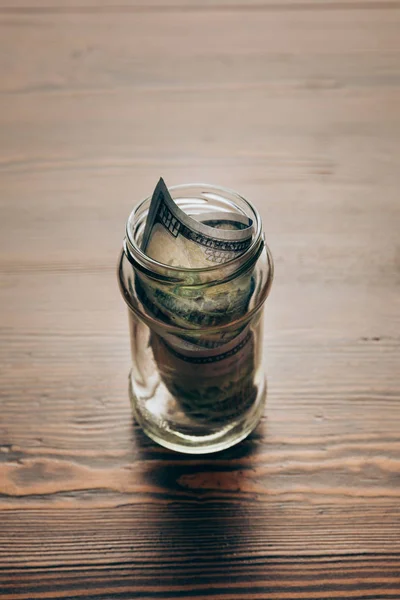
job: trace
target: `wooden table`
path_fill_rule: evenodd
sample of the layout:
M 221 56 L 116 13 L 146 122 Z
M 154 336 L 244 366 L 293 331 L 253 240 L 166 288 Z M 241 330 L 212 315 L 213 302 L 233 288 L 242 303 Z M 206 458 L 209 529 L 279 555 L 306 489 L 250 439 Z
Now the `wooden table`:
M 400 2 L 375 0 L 283 1 L 208 0 L 0 0 L 0 270 L 0 596 L 2 600 L 81 599 L 349 600 L 400 599 L 400 163 Z M 170 185 L 198 180 L 235 188 L 259 207 L 276 264 L 276 277 L 266 311 L 265 348 L 269 390 L 266 413 L 255 434 L 234 449 L 212 456 L 190 458 L 164 450 L 147 439 L 132 421 L 126 384 L 130 360 L 126 311 L 117 287 L 115 267 L 127 217 L 133 205 L 151 192 L 160 174 Z

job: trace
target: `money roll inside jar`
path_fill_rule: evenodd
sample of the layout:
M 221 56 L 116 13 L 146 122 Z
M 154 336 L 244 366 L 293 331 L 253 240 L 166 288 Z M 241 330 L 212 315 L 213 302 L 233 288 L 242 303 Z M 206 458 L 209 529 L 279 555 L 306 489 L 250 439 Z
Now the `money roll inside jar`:
M 262 358 L 263 344 L 262 312 L 273 278 L 272 257 L 265 243 L 260 216 L 250 203 L 232 191 L 201 184 L 167 187 L 161 178 L 151 198 L 144 200 L 131 214 L 127 222 L 126 235 L 118 266 L 118 276 L 122 294 L 129 307 L 132 365 L 129 380 L 130 395 L 135 418 L 149 437 L 166 447 L 186 453 L 206 453 L 226 448 L 245 438 L 256 426 L 262 414 L 266 393 L 266 376 Z

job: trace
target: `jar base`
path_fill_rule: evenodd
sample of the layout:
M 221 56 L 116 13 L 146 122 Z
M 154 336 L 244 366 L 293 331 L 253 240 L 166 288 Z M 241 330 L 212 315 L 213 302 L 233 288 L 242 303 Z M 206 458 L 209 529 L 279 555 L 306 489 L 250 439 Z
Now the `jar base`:
M 255 429 L 261 418 L 264 410 L 266 398 L 266 381 L 263 377 L 257 387 L 256 398 L 248 410 L 229 423 L 218 426 L 214 424 L 207 429 L 207 424 L 203 423 L 197 429 L 193 426 L 183 427 L 168 419 L 158 417 L 146 407 L 146 399 L 140 398 L 140 393 L 136 393 L 134 380 L 131 373 L 129 379 L 129 394 L 134 418 L 147 436 L 160 445 L 174 451 L 189 454 L 206 454 L 224 450 L 237 444 L 243 440 Z M 163 389 L 161 396 L 169 395 L 167 390 Z

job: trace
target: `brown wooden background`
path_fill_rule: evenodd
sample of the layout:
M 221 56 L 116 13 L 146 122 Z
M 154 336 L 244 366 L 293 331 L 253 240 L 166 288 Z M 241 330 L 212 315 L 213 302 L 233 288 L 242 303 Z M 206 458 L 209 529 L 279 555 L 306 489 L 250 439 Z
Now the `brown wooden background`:
M 150 0 L 0 0 L 0 596 L 2 600 L 89 599 L 348 600 L 400 599 L 400 2 L 369 0 L 252 0 Z M 115 264 L 131 206 L 151 192 L 160 174 L 171 184 L 200 181 L 233 187 L 259 206 L 276 264 L 276 278 L 267 304 L 265 342 L 269 392 L 266 414 L 255 434 L 235 449 L 213 456 L 190 458 L 161 449 L 148 441 L 131 421 L 127 389 L 129 346 L 125 308 L 116 286 Z

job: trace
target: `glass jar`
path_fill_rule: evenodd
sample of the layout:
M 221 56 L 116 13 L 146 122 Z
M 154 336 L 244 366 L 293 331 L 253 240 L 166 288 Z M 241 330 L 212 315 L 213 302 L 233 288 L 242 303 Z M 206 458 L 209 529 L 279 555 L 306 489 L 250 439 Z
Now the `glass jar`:
M 265 243 L 260 216 L 250 203 L 233 191 L 202 184 L 172 186 L 169 191 L 176 204 L 189 215 L 198 219 L 205 213 L 226 211 L 248 217 L 253 223 L 252 240 L 244 253 L 222 264 L 211 263 L 211 267 L 191 269 L 162 264 L 148 257 L 140 248 L 151 198 L 147 198 L 134 209 L 127 222 L 126 236 L 118 265 L 118 276 L 121 292 L 128 306 L 132 357 L 132 367 L 129 378 L 129 390 L 134 416 L 146 434 L 161 445 L 177 451 L 189 453 L 207 453 L 228 448 L 246 437 L 256 426 L 263 412 L 266 394 L 266 381 L 263 362 L 263 339 L 262 310 L 273 280 L 273 263 L 271 254 Z M 172 298 L 179 298 L 179 308 L 170 319 L 159 311 L 154 298 L 161 298 L 165 305 Z

